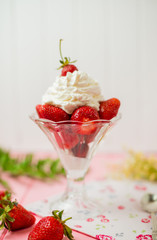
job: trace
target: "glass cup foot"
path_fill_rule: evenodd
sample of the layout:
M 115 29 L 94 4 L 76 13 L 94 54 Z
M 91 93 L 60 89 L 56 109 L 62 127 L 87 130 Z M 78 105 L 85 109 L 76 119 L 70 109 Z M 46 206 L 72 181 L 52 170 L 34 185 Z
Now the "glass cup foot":
M 50 201 L 49 204 L 49 210 L 50 214 L 53 210 L 64 210 L 64 216 L 65 218 L 72 217 L 73 220 L 80 220 L 80 219 L 84 220 L 88 218 L 92 218 L 96 217 L 104 212 L 104 205 L 101 199 L 92 199 L 90 196 L 90 200 L 88 197 L 78 198 L 74 196 L 66 196 L 66 194 L 65 194 L 60 198 L 59 198 L 54 201 Z

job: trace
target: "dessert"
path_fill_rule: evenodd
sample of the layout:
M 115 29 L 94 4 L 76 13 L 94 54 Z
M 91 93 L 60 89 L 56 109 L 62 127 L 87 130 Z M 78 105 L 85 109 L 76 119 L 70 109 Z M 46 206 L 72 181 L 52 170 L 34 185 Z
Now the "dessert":
M 97 82 L 90 77 L 89 77 L 87 73 L 78 70 L 78 69 L 75 65 L 71 64 L 77 61 L 71 61 L 68 57 L 63 58 L 61 50 L 61 38 L 60 43 L 60 52 L 61 58 L 60 63 L 62 64 L 58 69 L 62 69 L 61 75 L 56 77 L 56 79 L 52 86 L 48 88 L 48 89 L 42 98 L 42 105 L 37 105 L 36 108 L 39 117 L 51 120 L 57 122 L 72 119 L 70 120 L 82 121 L 80 122 L 95 120 L 100 118 L 101 119 L 109 120 L 116 116 L 118 112 L 120 106 L 120 102 L 117 98 L 113 98 L 108 100 L 104 100 L 104 98 L 101 94 L 100 88 Z M 84 107 L 82 109 L 78 110 L 80 107 Z M 77 111 L 77 117 L 75 116 Z
M 54 209 L 64 210 L 64 212 L 67 216 L 71 216 L 75 219 L 87 219 L 87 213 L 94 216 L 99 215 L 102 210 L 103 205 L 96 199 L 89 199 L 84 190 L 83 181 L 89 167 L 93 154 L 97 147 L 108 131 L 120 118 L 119 114 L 117 115 L 120 105 L 120 101 L 114 98 L 105 100 L 101 93 L 101 92 L 98 82 L 94 80 L 86 73 L 79 70 L 70 59 L 62 56 L 61 49 L 61 39 L 60 42 L 60 51 L 61 59 L 60 61 L 62 70 L 60 74 L 42 97 L 42 104 L 36 106 L 37 116 L 34 113 L 31 118 L 40 128 L 48 138 L 57 151 L 61 162 L 64 168 L 68 180 L 66 190 L 62 197 L 55 202 L 48 203 L 50 211 Z
M 60 134 L 56 133 L 56 129 L 51 126 L 46 125 L 52 132 L 54 131 L 55 138 L 58 144 L 61 149 L 72 149 L 73 154 L 76 156 L 82 156 L 86 157 L 88 150 L 88 144 L 91 143 L 99 131 L 100 129 L 93 121 L 101 119 L 108 121 L 117 115 L 120 106 L 120 102 L 117 98 L 113 98 L 105 100 L 101 93 L 101 91 L 98 82 L 94 80 L 86 73 L 81 71 L 72 63 L 77 61 L 71 61 L 70 58 L 65 57 L 63 58 L 61 50 L 61 44 L 62 40 L 61 39 L 59 47 L 61 59 L 60 61 L 61 65 L 58 69 L 62 69 L 61 74 L 57 76 L 52 86 L 48 88 L 48 89 L 42 98 L 42 104 L 37 104 L 36 109 L 39 118 L 47 119 L 56 122 L 60 122 L 70 120 L 71 122 L 76 121 L 78 122 L 78 126 L 74 133 L 70 128 L 70 127 L 62 129 L 60 128 Z M 78 143 L 82 145 L 77 146 Z

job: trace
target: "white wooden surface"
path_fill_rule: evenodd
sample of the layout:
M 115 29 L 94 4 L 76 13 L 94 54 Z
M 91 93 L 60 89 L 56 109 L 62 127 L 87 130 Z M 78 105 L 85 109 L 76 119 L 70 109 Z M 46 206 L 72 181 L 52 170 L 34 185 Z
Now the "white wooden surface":
M 63 54 L 72 58 L 78 60 L 77 65 L 79 69 L 87 72 L 100 83 L 105 98 L 116 97 L 121 100 L 121 111 L 123 116 L 121 120 L 118 124 L 107 137 L 99 149 L 99 151 L 111 152 L 122 151 L 124 147 L 137 150 L 150 151 L 157 151 L 157 0 L 0 0 L 0 146 L 10 149 L 25 151 L 42 151 L 51 150 L 52 146 L 38 127 L 29 119 L 29 115 L 35 108 L 36 104 L 41 103 L 41 97 L 46 90 L 52 83 L 58 73 L 56 69 L 59 65 L 59 54 L 58 45 L 60 37 L 64 39 L 63 46 Z

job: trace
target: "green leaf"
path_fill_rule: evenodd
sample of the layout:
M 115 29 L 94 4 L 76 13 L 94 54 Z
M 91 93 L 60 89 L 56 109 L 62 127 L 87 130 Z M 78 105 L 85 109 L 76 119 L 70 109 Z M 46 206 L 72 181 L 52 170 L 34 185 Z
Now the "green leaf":
M 60 211 L 58 215 L 61 220 L 62 220 L 62 216 L 64 211 L 63 209 L 62 211 Z
M 9 153 L 1 149 L 0 150 L 0 167 L 4 173 L 4 171 L 11 173 L 10 174 L 14 176 L 26 175 L 31 177 L 40 178 L 53 178 L 57 175 L 60 174 L 64 174 L 64 171 L 62 166 L 61 165 L 59 160 L 57 159 L 58 160 L 49 159 L 49 158 L 38 160 L 37 164 L 33 162 L 33 158 L 34 158 L 33 154 L 28 154 L 23 158 L 25 159 L 12 158 Z M 3 183 L 8 189 L 7 183 L 3 180 L 1 178 L 0 182 L 1 184 Z
M 29 177 L 41 179 L 50 178 L 54 178 L 58 175 L 63 174 L 65 175 L 65 171 L 61 164 L 59 159 L 54 160 L 54 159 L 49 158 L 43 159 L 39 159 L 37 163 L 34 162 L 34 155 L 32 154 L 27 154 L 23 159 L 16 157 L 18 158 L 13 158 L 10 153 L 0 148 L 0 170 L 2 170 L 2 172 L 7 172 L 14 176 L 19 176 L 24 175 Z M 9 191 L 11 191 L 11 189 L 9 185 L 5 180 L 0 177 L 0 184 L 4 186 L 3 187 Z
M 2 221 L 0 225 L 0 229 L 1 231 L 4 227 L 4 222 Z
M 0 208 L 0 216 L 4 213 L 4 209 L 2 208 Z
M 64 235 L 68 237 L 70 239 L 68 240 L 73 240 L 74 238 L 72 234 L 72 229 L 70 228 L 66 225 L 64 225 Z
M 9 216 L 11 215 L 8 214 L 6 214 L 6 219 L 10 222 L 14 222 L 16 220 L 13 218 Z
M 4 227 L 10 231 L 11 230 L 10 227 L 10 222 L 6 219 L 4 223 Z
M 5 212 L 8 212 L 6 213 L 10 212 L 13 207 L 10 205 L 11 206 L 7 205 L 5 208 Z

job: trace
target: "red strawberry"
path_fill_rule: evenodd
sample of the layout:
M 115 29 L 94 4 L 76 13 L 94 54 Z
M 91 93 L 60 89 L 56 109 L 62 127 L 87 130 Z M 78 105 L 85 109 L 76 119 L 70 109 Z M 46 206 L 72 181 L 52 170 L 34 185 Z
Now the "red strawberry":
M 10 200 L 11 198 L 11 193 L 10 193 L 7 191 L 0 191 L 0 200 Z M 0 208 L 3 208 L 3 206 L 4 205 L 0 204 Z
M 5 195 L 5 191 L 0 191 L 0 201 Z
M 13 231 L 26 228 L 29 227 L 35 223 L 35 218 L 32 214 L 32 213 L 28 211 L 21 205 L 16 202 L 12 202 L 8 200 L 2 200 L 0 201 L 3 206 L 3 209 L 1 209 L 1 214 L 0 219 L 1 217 L 1 223 L 0 228 L 5 227 L 11 231 Z
M 120 105 L 120 101 L 116 98 L 113 98 L 109 99 L 105 101 L 100 102 L 100 106 L 99 115 L 101 119 L 104 119 L 109 120 L 116 116 L 118 112 Z
M 72 64 L 67 64 L 69 65 L 65 65 L 62 70 L 61 75 L 62 76 L 66 76 L 67 72 L 69 72 L 73 73 L 74 71 L 78 71 L 77 67 L 76 66 Z
M 63 58 L 61 50 L 61 45 L 62 39 L 60 39 L 59 49 L 60 53 L 61 61 L 60 59 L 61 66 L 57 69 L 61 69 L 62 68 L 61 76 L 66 76 L 67 72 L 69 72 L 73 73 L 74 71 L 78 71 L 77 67 L 74 65 L 69 63 L 73 63 L 77 61 L 71 61 L 70 58 L 65 57 Z
M 100 130 L 101 127 L 97 127 L 97 129 L 93 134 L 85 136 L 86 143 L 90 143 L 93 142 L 97 135 L 99 130 Z
M 82 142 L 79 143 L 72 149 L 74 156 L 82 158 L 86 158 L 86 157 L 88 153 L 89 148 L 87 144 L 85 143 L 80 143 Z
M 64 223 L 69 219 L 71 219 L 72 218 L 65 219 L 67 220 L 62 220 L 62 217 L 63 211 L 60 212 L 56 210 L 52 212 L 53 214 L 53 216 L 48 216 L 44 217 L 38 222 L 30 233 L 28 237 L 28 240 L 61 240 L 63 239 L 63 235 L 67 236 L 69 240 L 74 240 L 74 238 L 72 234 L 72 230 Z
M 36 110 L 38 114 L 39 118 L 43 118 L 57 122 L 60 121 L 69 120 L 70 116 L 63 110 L 61 108 L 55 107 L 51 105 L 47 104 L 43 105 L 38 105 L 36 106 Z
M 89 135 L 95 132 L 96 128 L 97 128 L 94 122 L 88 122 L 93 120 L 97 120 L 99 119 L 99 115 L 96 109 L 92 107 L 88 106 L 82 106 L 84 107 L 80 107 L 75 110 L 74 111 L 71 117 L 71 120 L 79 121 L 83 123 L 81 124 L 80 125 L 78 131 L 79 134 L 88 135 Z
M 66 148 L 66 149 L 70 149 L 74 147 L 75 147 L 75 146 L 79 141 L 78 133 L 77 135 L 70 126 L 70 124 L 66 126 L 68 127 L 66 128 L 62 126 L 61 125 L 58 132 L 54 131 L 55 138 L 57 142 L 59 147 L 63 149 Z

